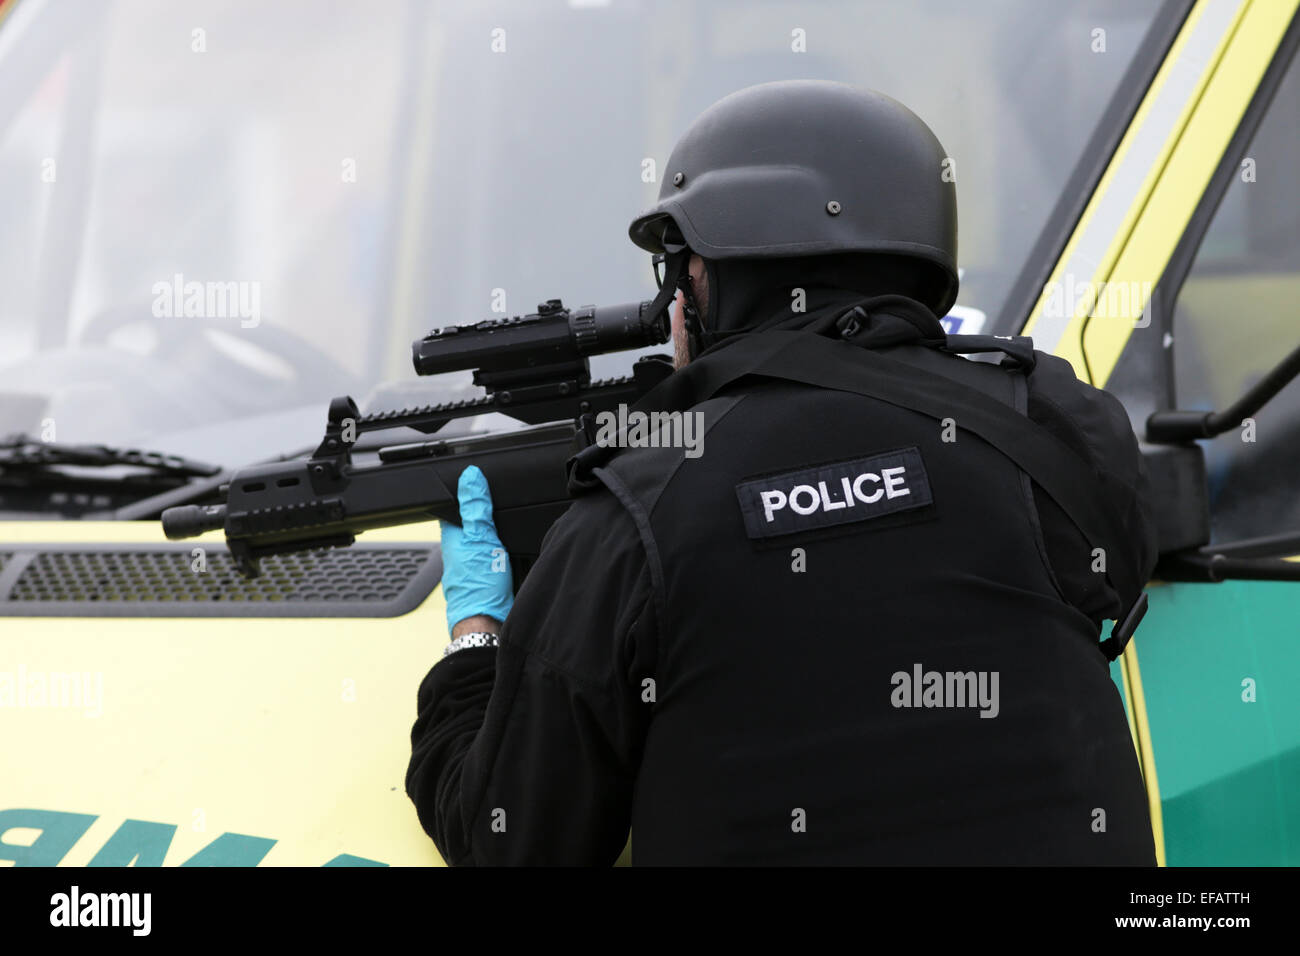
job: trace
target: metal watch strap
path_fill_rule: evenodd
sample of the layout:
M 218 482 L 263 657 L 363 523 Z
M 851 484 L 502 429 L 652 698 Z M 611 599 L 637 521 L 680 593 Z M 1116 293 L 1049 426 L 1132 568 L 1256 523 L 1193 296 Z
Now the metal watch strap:
M 471 647 L 498 647 L 498 634 L 486 632 L 470 632 L 453 639 L 444 650 L 443 658 L 459 650 Z

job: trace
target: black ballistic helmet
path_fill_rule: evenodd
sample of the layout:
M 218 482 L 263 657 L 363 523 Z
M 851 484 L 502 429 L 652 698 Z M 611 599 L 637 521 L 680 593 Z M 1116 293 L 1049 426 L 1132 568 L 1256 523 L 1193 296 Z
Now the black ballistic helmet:
M 833 81 L 797 80 L 759 84 L 726 96 L 701 114 L 676 145 L 665 168 L 658 203 L 634 219 L 628 231 L 633 243 L 652 253 L 680 253 L 682 245 L 707 260 L 786 258 L 848 253 L 874 253 L 912 257 L 926 274 L 924 303 L 938 316 L 946 315 L 956 299 L 957 204 L 952 175 L 945 176 L 947 154 L 930 128 L 905 106 L 882 94 Z

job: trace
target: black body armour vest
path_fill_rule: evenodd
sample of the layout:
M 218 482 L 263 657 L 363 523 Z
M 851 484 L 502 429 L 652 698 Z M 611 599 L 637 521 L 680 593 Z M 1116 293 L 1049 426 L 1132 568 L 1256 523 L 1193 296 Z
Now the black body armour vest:
M 697 458 L 678 448 L 590 448 L 570 463 L 574 490 L 606 486 L 636 521 L 650 562 L 661 627 L 652 677 L 657 692 L 635 791 L 632 844 L 637 864 L 1155 864 L 1145 793 L 1122 704 L 1098 645 L 1098 625 L 1066 601 L 1053 577 L 1027 471 L 985 437 L 1037 427 L 1025 417 L 1025 377 L 1007 360 L 1000 367 L 914 344 L 872 351 L 806 332 L 766 332 L 706 354 L 657 388 L 639 407 L 699 415 L 705 430 Z M 1045 481 L 1076 482 L 1056 499 L 1103 494 L 1095 476 L 1072 460 Z M 1031 345 L 964 336 L 969 352 L 999 348 L 1032 365 Z M 1122 533 L 1111 525 L 1093 511 L 1088 536 Z M 1050 442 L 1035 450 L 1012 449 L 1023 458 L 1053 451 Z M 1112 567 L 1117 582 L 1132 569 Z

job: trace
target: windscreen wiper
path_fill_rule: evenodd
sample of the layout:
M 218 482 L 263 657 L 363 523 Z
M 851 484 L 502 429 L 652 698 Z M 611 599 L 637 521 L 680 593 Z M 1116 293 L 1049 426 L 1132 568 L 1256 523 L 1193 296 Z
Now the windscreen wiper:
M 24 434 L 16 433 L 0 440 L 0 472 L 43 469 L 53 466 L 99 467 L 131 466 L 148 470 L 158 474 L 187 478 L 212 476 L 221 471 L 220 467 L 160 452 L 118 448 L 94 444 L 73 444 L 41 441 Z

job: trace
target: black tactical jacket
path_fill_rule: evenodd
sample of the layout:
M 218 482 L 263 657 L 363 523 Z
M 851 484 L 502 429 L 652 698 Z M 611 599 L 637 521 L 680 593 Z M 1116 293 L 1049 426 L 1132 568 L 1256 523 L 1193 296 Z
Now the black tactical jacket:
M 450 864 L 613 863 L 630 837 L 636 864 L 1155 863 L 1146 800 L 1122 704 L 1098 644 L 1101 622 L 1130 606 L 1155 561 L 1141 456 L 1123 408 L 1113 397 L 1079 382 L 1065 361 L 1021 347 L 1021 368 L 951 355 L 935 319 L 896 301 L 852 315 L 841 308 L 800 330 L 756 333 L 745 347 L 719 346 L 672 376 L 648 406 L 701 415 L 702 447 L 590 449 L 571 464 L 575 504 L 552 529 L 504 627 L 499 648 L 461 650 L 435 665 L 420 686 L 407 788 L 425 828 Z M 1056 443 L 1065 477 L 1113 518 L 1107 541 L 1080 530 L 1061 505 L 1004 453 L 974 432 L 968 405 L 940 396 L 926 413 L 880 398 L 763 373 L 732 377 L 725 366 L 748 347 L 780 355 L 800 349 L 763 346 L 775 336 L 815 336 L 813 354 L 870 390 L 897 370 L 926 387 L 952 382 L 995 401 L 1010 423 Z

